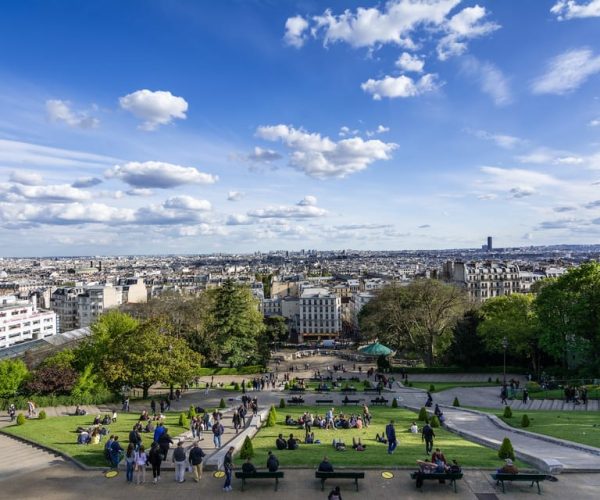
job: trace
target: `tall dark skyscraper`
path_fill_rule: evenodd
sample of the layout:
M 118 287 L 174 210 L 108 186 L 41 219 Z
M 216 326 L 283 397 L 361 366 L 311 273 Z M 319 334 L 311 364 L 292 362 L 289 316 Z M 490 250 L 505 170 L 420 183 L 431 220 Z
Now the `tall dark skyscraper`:
M 488 251 L 492 251 L 493 249 L 492 238 L 493 237 L 489 236 L 487 238 L 487 249 Z

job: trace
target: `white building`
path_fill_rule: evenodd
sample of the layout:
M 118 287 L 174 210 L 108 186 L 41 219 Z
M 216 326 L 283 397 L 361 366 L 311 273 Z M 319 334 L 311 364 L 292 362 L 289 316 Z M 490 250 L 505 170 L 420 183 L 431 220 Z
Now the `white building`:
M 519 293 L 522 289 L 520 271 L 518 265 L 509 263 L 489 262 L 471 262 L 467 263 L 458 261 L 453 263 L 446 263 L 445 268 L 446 275 L 454 282 L 458 283 L 465 287 L 471 299 L 479 301 L 484 301 L 492 297 L 507 295 L 514 293 Z
M 0 299 L 0 349 L 8 347 L 12 345 L 31 340 L 43 339 L 57 334 L 57 319 L 55 312 L 42 310 L 37 308 L 37 300 L 35 296 L 31 300 L 20 300 L 13 296 L 5 296 Z
M 89 326 L 105 311 L 111 308 L 119 306 L 122 302 L 122 291 L 118 288 L 111 285 L 87 285 L 78 287 L 60 288 L 54 291 L 51 298 L 51 305 L 52 309 L 58 316 L 58 323 L 59 331 L 63 332 L 75 329 Z
M 262 299 L 261 304 L 262 312 L 265 317 L 274 316 L 282 316 L 282 298 L 273 298 L 271 299 Z
M 341 298 L 335 294 L 324 288 L 304 288 L 301 296 L 299 300 L 299 321 L 298 330 L 299 342 L 327 339 L 334 339 L 338 337 L 341 331 Z

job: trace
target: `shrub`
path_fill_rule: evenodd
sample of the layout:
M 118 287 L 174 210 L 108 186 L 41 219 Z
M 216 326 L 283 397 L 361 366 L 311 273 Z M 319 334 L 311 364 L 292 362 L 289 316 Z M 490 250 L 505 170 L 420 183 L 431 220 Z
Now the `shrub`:
M 289 390 L 289 384 L 286 382 L 284 385 L 284 390 Z
M 543 390 L 542 389 L 539 383 L 529 381 L 526 385 L 527 390 L 531 393 L 539 392 Z
M 523 414 L 521 421 L 521 426 L 524 427 L 524 428 L 529 426 L 530 424 L 530 420 L 527 414 Z
M 432 384 L 430 384 L 429 388 L 429 392 L 435 392 L 435 386 Z
M 492 377 L 490 377 L 492 376 L 488 377 L 488 383 L 492 383 Z
M 276 425 L 277 415 L 274 406 L 271 406 L 271 407 L 268 414 L 266 425 L 268 427 L 273 427 Z
M 222 397 L 219 404 L 219 408 L 221 409 L 225 409 L 227 407 L 225 402 L 223 398 Z
M 234 388 L 235 391 L 239 391 L 240 389 L 240 384 L 237 382 L 236 382 L 233 384 Z
M 393 398 L 392 403 L 392 408 L 397 408 L 398 406 L 398 402 L 396 398 Z
M 421 408 L 418 415 L 418 420 L 421 421 L 427 421 L 428 419 L 427 411 L 425 407 L 421 407 Z
M 190 407 L 187 415 L 189 419 L 191 419 L 197 416 L 195 409 L 193 405 L 190 405 Z
M 255 453 L 253 447 L 252 442 L 248 436 L 246 436 L 240 451 L 240 458 L 242 459 L 253 458 Z
M 460 407 L 460 405 L 459 401 L 457 397 L 455 397 L 453 402 L 452 406 L 456 407 Z
M 509 458 L 514 461 L 515 457 L 514 450 L 510 439 L 505 437 L 498 452 L 499 459 L 505 459 Z
M 408 382 L 408 387 L 413 387 L 413 383 L 412 382 Z
M 17 425 L 24 425 L 26 421 L 25 417 L 22 413 L 18 413 L 17 420 L 16 419 Z
M 495 381 L 496 384 L 500 384 L 500 379 L 497 377 Z
M 179 425 L 186 428 L 189 426 L 189 420 L 186 414 L 185 413 L 181 413 L 179 417 Z
M 438 428 L 436 427 L 440 427 L 440 422 L 437 416 L 433 415 L 430 422 L 431 427 Z
M 285 408 L 286 406 L 286 404 L 284 398 L 282 398 L 280 399 L 279 408 Z
M 38 419 L 42 420 L 47 418 L 47 415 L 45 411 L 43 410 L 41 410 L 38 415 Z
M 364 389 L 365 388 L 371 388 L 371 382 L 369 380 L 365 379 L 363 382 Z
M 506 406 L 504 410 L 503 417 L 506 418 L 512 418 L 513 414 L 512 415 L 512 410 L 510 406 Z

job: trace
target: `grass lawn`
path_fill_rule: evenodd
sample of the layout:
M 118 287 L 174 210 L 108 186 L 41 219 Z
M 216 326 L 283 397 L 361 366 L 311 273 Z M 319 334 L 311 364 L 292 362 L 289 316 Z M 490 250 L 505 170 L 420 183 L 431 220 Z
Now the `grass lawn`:
M 92 425 L 95 415 L 87 415 L 84 416 L 49 417 L 43 420 L 27 420 L 23 426 L 14 425 L 2 428 L 5 432 L 34 441 L 47 447 L 63 452 L 89 466 L 106 466 L 103 455 L 105 439 L 97 445 L 78 445 L 76 428 L 80 426 L 87 427 Z M 110 434 L 117 434 L 123 448 L 126 449 L 128 442 L 128 435 L 139 417 L 138 413 L 123 414 L 119 413 L 117 422 L 108 426 Z M 178 425 L 179 413 L 166 413 L 166 425 L 172 438 L 187 430 Z M 151 433 L 142 433 L 144 445 L 148 448 L 152 441 L 153 437 Z
M 531 424 L 525 430 L 600 448 L 600 417 L 597 412 L 561 411 L 523 411 L 513 410 L 513 418 L 503 418 L 502 413 L 497 410 L 481 410 L 495 414 L 508 424 L 517 428 L 521 428 L 521 419 L 523 414 L 527 414 Z
M 322 415 L 327 410 L 322 407 L 300 407 L 277 409 L 277 425 L 269 428 L 262 428 L 252 441 L 255 453 L 254 463 L 263 468 L 269 449 L 276 453 L 282 467 L 295 466 L 316 467 L 326 454 L 334 466 L 370 467 L 416 466 L 416 460 L 425 458 L 425 446 L 421 441 L 421 435 L 408 432 L 409 425 L 418 417 L 415 413 L 404 409 L 374 407 L 370 408 L 373 418 L 371 425 L 368 429 L 326 430 L 314 429 L 315 438 L 321 440 L 321 444 L 300 444 L 299 449 L 292 451 L 285 450 L 279 451 L 275 448 L 275 440 L 280 432 L 288 439 L 290 432 L 303 441 L 304 431 L 298 427 L 284 425 L 285 416 L 290 415 L 296 419 L 306 411 Z M 462 466 L 479 467 L 497 467 L 501 462 L 496 451 L 465 440 L 458 436 L 439 428 L 435 430 L 437 438 L 434 442 L 434 447 L 440 447 L 448 460 L 456 459 Z M 375 435 L 384 433 L 386 424 L 394 418 L 399 443 L 394 455 L 387 455 L 387 445 L 375 442 Z M 338 452 L 333 449 L 332 442 L 334 438 L 343 440 L 347 447 L 346 451 Z M 353 437 L 360 438 L 367 450 L 358 452 L 351 448 Z M 361 412 L 361 407 L 349 407 L 342 409 L 345 413 Z
M 494 382 L 490 383 L 484 382 L 413 382 L 409 380 L 412 385 L 411 387 L 428 390 L 432 384 L 435 388 L 434 392 L 438 392 L 446 390 L 464 387 L 500 387 L 500 385 Z

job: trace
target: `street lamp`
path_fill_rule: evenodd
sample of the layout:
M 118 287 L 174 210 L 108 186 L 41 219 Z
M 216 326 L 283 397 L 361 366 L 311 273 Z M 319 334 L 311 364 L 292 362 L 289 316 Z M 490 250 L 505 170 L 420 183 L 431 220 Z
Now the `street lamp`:
M 504 353 L 503 362 L 503 385 L 506 385 L 506 353 L 508 345 L 508 340 L 506 336 L 502 338 L 502 344 Z

